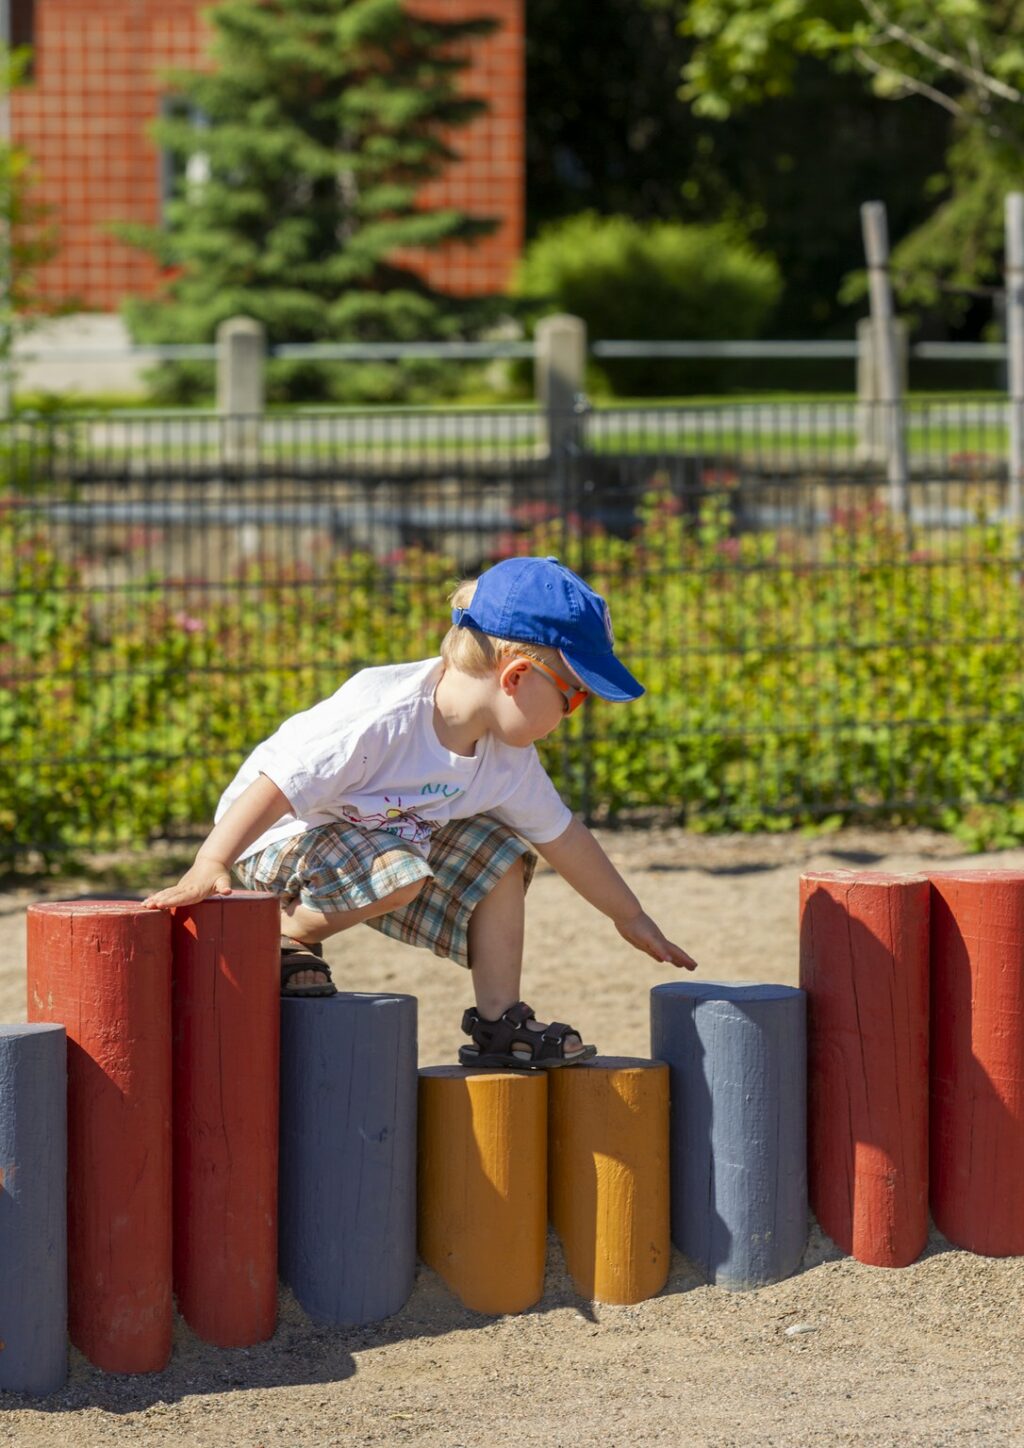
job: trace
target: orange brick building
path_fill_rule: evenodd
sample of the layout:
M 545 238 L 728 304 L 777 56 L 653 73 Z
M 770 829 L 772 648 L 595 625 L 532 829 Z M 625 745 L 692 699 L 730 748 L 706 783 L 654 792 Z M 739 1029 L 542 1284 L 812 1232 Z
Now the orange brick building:
M 51 299 L 72 301 L 84 311 L 114 312 L 125 295 L 152 292 L 159 278 L 154 260 L 111 236 L 110 221 L 160 222 L 166 184 L 166 167 L 146 129 L 162 108 L 159 74 L 167 68 L 198 68 L 205 64 L 205 35 L 199 12 L 208 0 L 35 0 L 31 39 L 34 55 L 32 82 L 12 97 L 12 135 L 32 153 L 39 175 L 38 198 L 53 208 L 61 251 L 40 273 L 41 290 Z M 461 159 L 423 193 L 424 205 L 457 207 L 499 220 L 496 232 L 472 245 L 453 243 L 435 252 L 412 253 L 403 258 L 439 289 L 458 296 L 504 291 L 522 246 L 524 221 L 524 0 L 409 0 L 421 12 L 449 20 L 488 14 L 499 23 L 494 33 L 473 42 L 463 84 L 466 93 L 487 100 L 488 110 L 453 139 Z M 25 0 L 19 0 L 20 39 L 29 40 Z

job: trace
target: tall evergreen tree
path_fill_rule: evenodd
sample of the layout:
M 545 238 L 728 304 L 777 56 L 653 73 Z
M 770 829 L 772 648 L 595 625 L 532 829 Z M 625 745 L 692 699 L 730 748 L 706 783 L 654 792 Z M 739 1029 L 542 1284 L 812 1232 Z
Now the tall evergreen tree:
M 152 253 L 170 272 L 159 298 L 133 299 L 124 308 L 131 332 L 140 341 L 182 343 L 211 341 L 221 320 L 243 314 L 264 322 L 270 342 L 411 340 L 464 337 L 494 310 L 484 302 L 462 302 L 440 295 L 395 257 L 405 248 L 434 248 L 447 241 L 471 239 L 494 228 L 494 220 L 418 205 L 417 196 L 457 155 L 449 138 L 483 108 L 457 90 L 467 41 L 493 27 L 491 20 L 444 22 L 407 13 L 400 0 L 222 0 L 205 14 L 213 30 L 212 70 L 172 73 L 166 78 L 174 100 L 152 133 L 174 160 L 179 177 L 163 228 L 121 227 L 121 234 Z M 276 363 L 271 372 L 279 395 L 324 395 L 325 373 L 309 364 Z M 163 392 L 184 395 L 196 382 L 197 368 L 179 364 L 162 367 Z M 360 370 L 361 386 L 385 395 L 397 386 L 395 368 Z

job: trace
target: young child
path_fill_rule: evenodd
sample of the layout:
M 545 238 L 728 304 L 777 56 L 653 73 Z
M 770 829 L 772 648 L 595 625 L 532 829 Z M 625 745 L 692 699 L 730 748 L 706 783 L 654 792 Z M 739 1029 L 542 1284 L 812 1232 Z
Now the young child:
M 585 826 L 574 819 L 540 764 L 534 745 L 593 694 L 616 702 L 638 698 L 644 689 L 617 658 L 605 600 L 555 558 L 521 557 L 501 562 L 453 594 L 452 624 L 437 659 L 363 669 L 320 704 L 287 720 L 248 756 L 219 802 L 212 831 L 178 885 L 152 894 L 144 904 L 165 909 L 230 892 L 232 866 L 245 889 L 271 891 L 283 901 L 282 993 L 293 995 L 335 994 L 320 942 L 360 922 L 454 960 L 471 971 L 475 998 L 461 1025 L 471 1042 L 458 1051 L 461 1064 L 493 1068 L 545 1069 L 581 1061 L 597 1053 L 566 1023 L 541 1024 L 520 997 L 525 897 L 539 853 L 582 897 L 611 919 L 624 939 L 656 960 L 693 970 L 695 961 L 663 935 Z

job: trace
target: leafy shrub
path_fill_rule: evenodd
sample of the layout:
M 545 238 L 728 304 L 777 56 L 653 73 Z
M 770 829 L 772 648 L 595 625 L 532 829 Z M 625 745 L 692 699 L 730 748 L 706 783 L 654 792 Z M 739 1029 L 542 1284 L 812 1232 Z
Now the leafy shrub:
M 664 222 L 642 224 L 624 216 L 602 217 L 589 211 L 549 225 L 528 247 L 518 273 L 517 291 L 545 306 L 580 316 L 587 323 L 589 339 L 702 340 L 749 338 L 759 334 L 781 292 L 781 280 L 776 263 L 724 226 L 703 226 Z M 612 390 L 621 395 L 655 395 L 718 388 L 726 375 L 722 364 L 704 360 L 691 362 L 654 359 L 602 360 L 600 370 Z
M 913 557 L 883 508 L 840 511 L 812 538 L 786 531 L 737 534 L 727 485 L 688 513 L 658 476 L 651 478 L 634 537 L 616 538 L 588 525 L 565 538 L 560 520 L 536 519 L 502 551 L 560 555 L 610 598 L 621 652 L 647 686 L 645 697 L 627 707 L 591 701 L 545 745 L 547 765 L 569 801 L 607 820 L 645 810 L 699 829 L 772 828 L 861 817 L 958 829 L 976 845 L 1024 837 L 1024 782 L 1022 596 L 1013 538 L 1005 526 L 984 520 L 935 539 L 919 539 Z M 445 599 L 459 570 L 443 553 L 409 549 L 385 561 L 357 551 L 335 557 L 320 568 L 250 560 L 226 586 L 206 590 L 156 576 L 130 591 L 93 590 L 79 561 L 61 557 L 32 521 L 32 512 L 0 500 L 0 836 L 9 855 L 42 844 L 54 852 L 75 844 L 130 842 L 206 829 L 219 794 L 246 752 L 289 715 L 333 691 L 348 674 L 367 664 L 433 655 L 448 621 Z

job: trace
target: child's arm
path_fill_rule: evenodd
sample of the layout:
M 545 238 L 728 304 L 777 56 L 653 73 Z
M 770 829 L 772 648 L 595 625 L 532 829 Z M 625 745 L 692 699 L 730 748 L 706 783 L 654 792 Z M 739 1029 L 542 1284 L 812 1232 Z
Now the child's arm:
M 644 912 L 642 906 L 589 830 L 579 820 L 574 822 L 553 841 L 533 847 L 583 898 L 612 919 L 619 933 L 631 944 L 659 961 L 692 970 L 696 968 L 696 963 L 684 950 L 668 941 L 654 921 Z
M 196 903 L 213 894 L 227 894 L 231 892 L 230 867 L 249 844 L 280 818 L 292 812 L 292 806 L 286 797 L 269 778 L 262 774 L 243 791 L 215 826 L 199 850 L 194 863 L 177 885 L 152 894 L 142 903 L 148 908 L 166 908 Z

